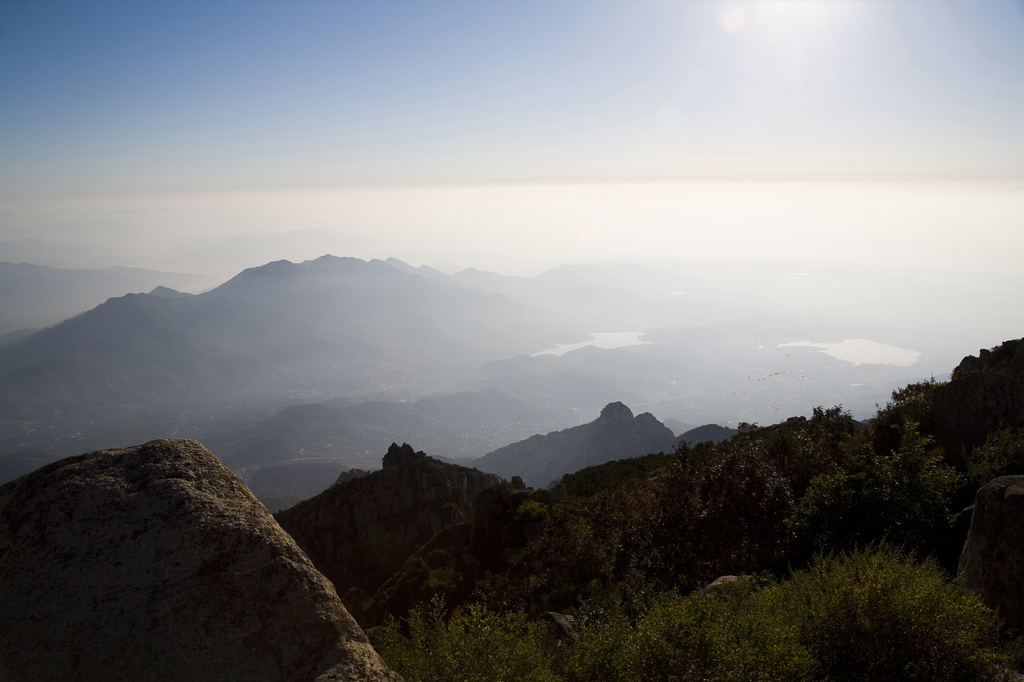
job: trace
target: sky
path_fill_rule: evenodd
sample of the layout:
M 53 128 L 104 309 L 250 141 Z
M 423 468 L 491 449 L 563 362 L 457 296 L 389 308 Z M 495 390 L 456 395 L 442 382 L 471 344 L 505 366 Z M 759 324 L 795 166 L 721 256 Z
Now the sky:
M 270 234 L 314 227 L 348 234 L 360 255 L 526 271 L 565 261 L 794 258 L 1024 273 L 1024 0 L 867 0 L 612 2 L 61 2 L 0 0 L 0 213 L 30 218 L 58 211 L 134 211 L 138 234 Z

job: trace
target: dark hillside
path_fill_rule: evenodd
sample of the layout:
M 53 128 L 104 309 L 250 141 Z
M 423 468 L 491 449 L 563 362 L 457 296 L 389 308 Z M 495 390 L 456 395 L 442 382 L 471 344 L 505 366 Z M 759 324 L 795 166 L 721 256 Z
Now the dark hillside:
M 438 461 L 405 445 L 392 444 L 384 460 L 384 468 L 362 477 L 337 484 L 317 496 L 278 513 L 274 518 L 289 533 L 322 573 L 332 581 L 340 594 L 354 587 L 371 594 L 396 572 L 416 549 L 445 527 L 467 521 L 471 502 L 482 491 L 504 483 L 498 476 Z
M 727 427 L 723 427 L 716 424 L 707 424 L 688 430 L 680 435 L 680 441 L 692 446 L 702 442 L 710 441 L 716 443 L 726 440 L 737 434 L 738 430 Z
M 658 452 L 674 451 L 677 440 L 674 434 L 649 413 L 634 416 L 628 407 L 618 402 L 607 404 L 596 421 L 545 435 L 535 435 L 528 439 L 498 449 L 474 461 L 474 465 L 506 477 L 521 475 L 528 485 L 544 486 L 567 473 L 612 460 L 640 456 Z

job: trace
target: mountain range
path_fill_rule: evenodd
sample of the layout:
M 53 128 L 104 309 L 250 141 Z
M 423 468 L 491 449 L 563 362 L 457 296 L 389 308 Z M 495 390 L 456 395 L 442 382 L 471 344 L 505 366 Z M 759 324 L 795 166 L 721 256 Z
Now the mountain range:
M 193 296 L 175 289 L 168 278 L 147 293 L 122 295 L 39 332 L 20 332 L 0 346 L 0 471 L 16 473 L 61 456 L 168 436 L 200 438 L 249 482 L 261 467 L 276 467 L 260 476 L 269 490 L 308 496 L 347 468 L 374 469 L 381 442 L 415 442 L 441 458 L 468 460 L 534 436 L 591 423 L 609 403 L 619 402 L 655 416 L 680 434 L 699 424 L 771 423 L 785 414 L 809 414 L 813 406 L 840 403 L 860 418 L 895 387 L 949 370 L 960 354 L 947 361 L 939 346 L 952 344 L 948 337 L 862 324 L 839 308 L 823 318 L 822 295 L 798 297 L 806 315 L 779 314 L 764 291 L 799 295 L 798 280 L 762 266 L 723 272 L 657 269 L 616 263 L 562 266 L 528 278 L 465 269 L 453 274 L 392 259 L 371 261 L 328 256 L 299 263 L 278 261 L 243 271 L 220 286 Z M 921 357 L 903 366 L 840 359 L 811 341 L 852 339 L 882 340 Z M 597 332 L 615 332 L 631 345 L 613 348 L 584 345 Z M 806 281 L 843 282 L 834 272 L 813 270 Z M 691 436 L 716 441 L 723 435 Z
M 436 391 L 483 363 L 526 350 L 543 348 L 555 334 L 528 321 L 520 306 L 500 295 L 480 293 L 409 275 L 381 262 L 327 256 L 300 264 L 281 261 L 245 271 L 213 290 L 190 298 L 135 294 L 112 299 L 85 313 L 0 349 L 0 418 L 14 420 L 52 415 L 55 411 L 95 413 L 99 408 L 179 401 L 230 400 L 255 402 L 272 396 Z
M 18 263 L 0 262 L 0 344 L 7 343 L 32 331 L 53 325 L 128 292 L 144 292 L 159 287 L 195 290 L 209 282 L 209 277 L 129 267 L 112 267 L 105 269 L 60 269 L 24 262 Z
M 371 448 L 392 433 L 426 435 L 441 440 L 430 448 L 433 452 L 452 452 L 459 438 L 478 447 L 500 434 L 491 431 L 501 424 L 500 442 L 517 435 L 519 440 L 503 447 L 489 447 L 481 457 L 456 459 L 442 456 L 437 459 L 450 463 L 468 464 L 507 479 L 520 475 L 528 485 L 543 487 L 564 474 L 611 460 L 673 451 L 681 440 L 649 413 L 635 416 L 621 401 L 607 404 L 595 421 L 555 432 L 542 421 L 551 415 L 541 407 L 493 389 L 478 392 L 426 399 L 411 404 L 371 402 L 348 407 L 317 404 L 290 407 L 243 435 L 229 433 L 211 441 L 211 447 L 226 464 L 241 475 L 256 495 L 270 507 L 319 493 L 332 484 L 342 471 L 354 465 L 373 466 L 371 450 L 353 453 L 357 448 Z M 682 438 L 706 435 L 702 440 L 722 440 L 727 429 L 709 424 Z M 505 423 L 518 416 L 519 422 Z

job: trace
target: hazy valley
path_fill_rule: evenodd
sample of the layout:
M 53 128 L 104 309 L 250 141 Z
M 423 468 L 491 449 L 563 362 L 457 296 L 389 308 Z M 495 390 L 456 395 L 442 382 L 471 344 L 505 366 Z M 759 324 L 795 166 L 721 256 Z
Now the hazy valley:
M 862 419 L 894 389 L 910 381 L 946 376 L 966 347 L 987 345 L 992 335 L 1012 336 L 1014 297 L 1023 297 L 1021 282 L 883 269 L 803 268 L 787 264 L 701 268 L 654 268 L 611 263 L 598 266 L 561 266 L 530 279 L 468 269 L 449 275 L 427 266 L 326 256 L 301 263 L 278 261 L 252 268 L 205 292 L 179 295 L 174 288 L 210 277 L 131 270 L 84 271 L 4 264 L 0 311 L 4 328 L 22 328 L 28 309 L 48 328 L 17 331 L 0 348 L 0 458 L 7 478 L 59 456 L 168 436 L 199 438 L 248 481 L 262 467 L 275 465 L 279 482 L 289 463 L 308 472 L 279 492 L 309 495 L 327 486 L 343 469 L 377 469 L 381 443 L 410 442 L 449 459 L 470 461 L 519 440 L 591 422 L 608 403 L 622 402 L 635 413 L 647 412 L 681 432 L 705 424 L 772 423 L 820 405 L 841 404 Z M 914 325 L 896 325 L 883 298 L 896 296 Z M 617 342 L 619 347 L 585 345 L 594 333 Z M 110 294 L 109 300 L 72 316 L 75 307 Z

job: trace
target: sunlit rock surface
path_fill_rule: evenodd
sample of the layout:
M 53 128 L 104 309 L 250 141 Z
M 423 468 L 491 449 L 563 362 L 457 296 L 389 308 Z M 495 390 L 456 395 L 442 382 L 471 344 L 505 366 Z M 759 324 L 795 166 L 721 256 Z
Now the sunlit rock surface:
M 0 680 L 238 680 L 252 681 L 401 680 L 388 670 L 342 605 L 334 589 L 242 483 L 198 442 L 185 440 L 160 440 L 129 448 L 102 451 L 63 459 L 0 488 Z

